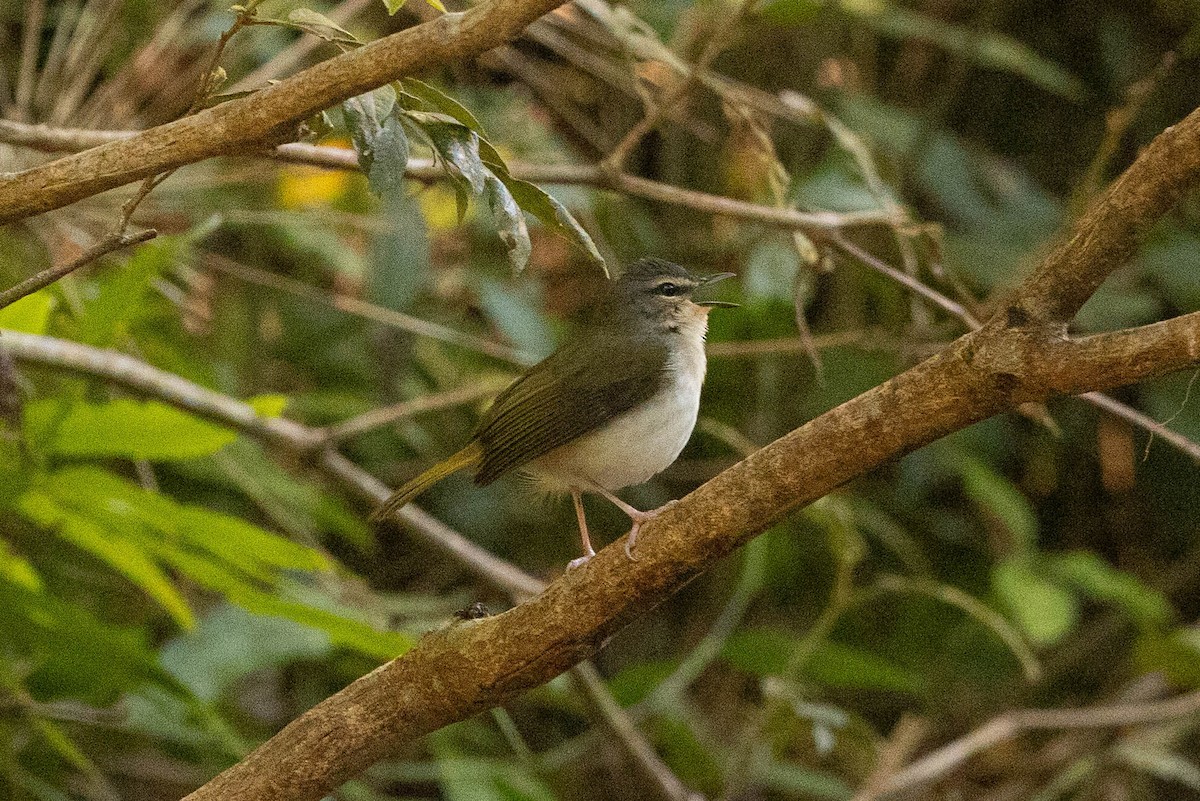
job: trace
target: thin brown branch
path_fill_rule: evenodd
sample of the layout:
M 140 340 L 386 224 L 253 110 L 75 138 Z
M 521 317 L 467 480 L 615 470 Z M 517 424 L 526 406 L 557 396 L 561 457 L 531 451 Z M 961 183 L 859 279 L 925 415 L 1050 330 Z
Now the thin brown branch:
M 1200 714 L 1200 690 L 1163 701 L 1116 705 L 1081 709 L 1019 710 L 1000 715 L 972 732 L 926 756 L 892 776 L 883 793 L 883 797 L 929 782 L 955 769 L 976 754 L 1030 731 L 1043 730 L 1110 728 L 1144 725 Z
M 38 49 L 40 44 L 45 13 L 45 0 L 34 0 L 26 6 L 24 19 L 20 65 L 14 96 L 15 112 L 19 119 L 28 119 L 31 115 L 33 95 L 37 70 Z
M 401 77 L 444 63 L 463 60 L 511 40 L 530 22 L 562 4 L 563 0 L 488 0 L 463 13 L 447 14 L 324 61 L 247 97 L 235 99 L 130 137 L 29 169 L 0 182 L 0 223 L 48 211 L 137 180 L 215 156 L 253 149 L 321 110 Z
M 610 732 L 621 740 L 636 745 L 630 752 L 633 763 L 650 785 L 656 788 L 661 797 L 681 801 L 702 801 L 702 796 L 692 792 L 665 766 L 651 747 L 640 735 L 636 726 L 626 710 L 616 702 L 596 668 L 589 662 L 584 662 L 572 671 L 572 676 L 581 692 L 598 715 L 607 721 Z
M 544 165 L 512 162 L 508 165 L 514 177 L 536 183 L 593 186 L 652 201 L 687 207 L 699 211 L 729 218 L 761 223 L 784 229 L 816 232 L 866 225 L 880 225 L 892 222 L 892 217 L 882 212 L 807 212 L 758 204 L 675 186 L 623 173 L 608 173 L 598 165 Z M 137 131 L 98 131 L 50 127 L 0 120 L 0 141 L 46 152 L 77 152 L 137 136 Z M 272 148 L 237 154 L 270 158 L 281 161 L 335 169 L 360 170 L 355 152 L 344 148 L 298 143 L 288 143 Z M 414 158 L 407 163 L 406 176 L 414 180 L 429 181 L 446 179 L 446 170 L 431 159 Z
M 1113 270 L 1127 262 L 1149 230 L 1200 178 L 1200 108 L 1164 132 L 1143 150 L 1131 166 L 1093 203 L 1064 240 L 1025 283 L 1011 307 L 1015 313 L 1030 321 L 1061 330 Z
M 144 242 L 158 235 L 153 228 L 134 233 L 114 233 L 102 239 L 75 259 L 67 263 L 48 268 L 30 277 L 10 288 L 0 292 L 0 310 L 20 299 L 41 289 L 110 252 L 135 244 Z
M 880 747 L 873 769 L 861 787 L 854 795 L 852 801 L 875 801 L 884 788 L 902 768 L 912 752 L 916 750 L 929 728 L 929 721 L 906 713 L 901 717 L 888 738 Z
M 443 392 L 419 397 L 369 411 L 326 428 L 322 433 L 328 442 L 335 443 L 425 412 L 444 409 L 466 404 L 497 394 L 504 386 L 493 381 L 483 381 Z
M 307 452 L 321 443 L 310 430 L 286 419 L 261 416 L 249 405 L 199 386 L 178 376 L 158 369 L 127 355 L 114 351 L 104 350 L 65 340 L 5 330 L 0 341 L 16 362 L 40 365 L 103 379 L 139 395 L 157 398 L 201 417 L 248 434 L 269 444 Z
M 813 336 L 810 342 L 796 336 L 757 340 L 709 342 L 706 346 L 706 351 L 709 357 L 718 358 L 754 358 L 762 356 L 788 354 L 808 354 L 810 347 L 821 350 L 852 345 L 874 346 L 881 337 L 879 333 L 866 330 L 848 330 Z
M 827 239 L 833 246 L 851 256 L 864 265 L 898 283 L 960 320 L 970 329 L 978 329 L 981 325 L 980 321 L 963 306 L 949 297 L 925 284 L 915 277 L 903 271 L 895 269 L 874 255 L 842 236 L 834 234 Z
M 604 159 L 601 166 L 606 172 L 621 172 L 630 153 L 643 139 L 672 113 L 677 105 L 687 96 L 692 88 L 699 83 L 699 75 L 708 70 L 714 60 L 725 48 L 734 29 L 757 0 L 743 0 L 733 15 L 722 20 L 720 29 L 710 37 L 696 63 L 689 68 L 682 81 L 677 84 L 630 129 Z
M 324 291 L 287 277 L 242 264 L 215 254 L 206 254 L 204 266 L 246 282 L 278 290 L 326 305 L 332 308 L 420 336 L 426 337 L 481 353 L 511 364 L 527 366 L 537 360 L 502 343 L 455 330 L 437 323 L 408 315 L 346 294 Z
M 1200 464 L 1200 444 L 1193 441 L 1171 429 L 1164 423 L 1158 421 L 1127 405 L 1099 392 L 1093 392 L 1079 396 L 1092 405 L 1143 429 L 1149 433 L 1151 438 L 1159 438 Z M 1149 441 L 1146 447 L 1148 452 L 1150 445 Z

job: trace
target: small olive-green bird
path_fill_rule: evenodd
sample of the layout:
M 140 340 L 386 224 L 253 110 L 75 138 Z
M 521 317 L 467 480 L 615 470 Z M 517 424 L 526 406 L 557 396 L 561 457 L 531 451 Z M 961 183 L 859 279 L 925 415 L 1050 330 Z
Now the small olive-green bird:
M 569 564 L 574 568 L 594 556 L 582 502 L 583 492 L 594 492 L 608 499 L 630 517 L 633 523 L 624 549 L 631 559 L 640 526 L 662 510 L 640 511 L 617 497 L 614 491 L 644 482 L 670 465 L 684 448 L 695 426 L 706 365 L 704 343 L 710 309 L 736 304 L 692 299 L 695 290 L 734 274 L 726 272 L 701 278 L 676 264 L 658 259 L 643 259 L 633 263 L 620 278 L 607 284 L 605 291 L 586 316 L 582 331 L 551 355 L 528 370 L 495 399 L 468 445 L 397 490 L 371 517 L 380 522 L 446 476 L 467 468 L 475 469 L 475 484 L 486 485 L 513 470 L 530 476 L 542 490 L 572 495 L 580 531 L 583 555 Z

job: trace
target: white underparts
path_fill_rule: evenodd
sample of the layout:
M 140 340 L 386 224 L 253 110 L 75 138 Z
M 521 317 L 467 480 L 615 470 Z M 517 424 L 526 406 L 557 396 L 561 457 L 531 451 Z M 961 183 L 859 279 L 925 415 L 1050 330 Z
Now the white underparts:
M 667 378 L 661 390 L 649 400 L 605 425 L 537 459 L 526 470 L 544 491 L 568 492 L 570 487 L 594 483 L 613 491 L 646 481 L 674 462 L 688 441 L 696 423 L 701 390 L 706 370 L 704 336 L 707 326 L 707 314 L 690 314 L 682 321 L 680 333 L 672 335 L 675 346 L 667 364 Z

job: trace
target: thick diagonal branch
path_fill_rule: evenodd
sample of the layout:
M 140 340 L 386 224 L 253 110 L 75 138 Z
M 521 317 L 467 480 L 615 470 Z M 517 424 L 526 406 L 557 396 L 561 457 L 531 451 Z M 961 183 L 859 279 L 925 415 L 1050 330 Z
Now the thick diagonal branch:
M 1139 156 L 1136 160 L 1082 216 L 1068 237 L 1041 264 L 1029 281 L 1025 282 L 1012 308 L 1030 320 L 1065 329 L 1066 324 L 1114 270 L 1128 261 L 1148 231 L 1200 178 L 1200 108 L 1183 120 L 1160 134 Z

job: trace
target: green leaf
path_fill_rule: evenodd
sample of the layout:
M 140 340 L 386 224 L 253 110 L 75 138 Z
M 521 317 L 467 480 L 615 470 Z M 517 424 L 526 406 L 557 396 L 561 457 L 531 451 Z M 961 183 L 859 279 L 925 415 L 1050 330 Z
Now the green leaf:
M 36 592 L 17 584 L 0 580 L 0 640 L 7 660 L 15 656 L 28 672 L 25 685 L 35 700 L 47 701 L 69 698 L 98 706 L 111 705 L 119 696 L 158 674 L 156 662 L 140 628 L 104 625 L 84 609 L 42 592 Z
M 73 405 L 58 425 L 53 441 L 45 446 L 50 452 L 73 457 L 121 456 L 133 459 L 162 460 L 188 459 L 215 453 L 236 439 L 236 433 L 157 401 L 138 401 L 130 399 L 118 399 L 101 404 L 79 403 Z M 46 430 L 57 411 L 57 401 L 43 401 L 26 406 L 26 425 L 35 430 Z
M 543 782 L 521 765 L 503 761 L 455 756 L 439 757 L 438 764 L 441 775 L 441 791 L 446 801 L 555 801 L 555 795 Z
M 389 15 L 393 15 L 399 11 L 405 4 L 406 0 L 383 0 L 384 5 Z
M 287 19 L 290 26 L 311 34 L 329 42 L 348 44 L 362 44 L 355 36 L 324 15 L 307 8 L 298 8 L 289 12 Z
M 829 687 L 893 691 L 919 694 L 924 691 L 925 681 L 921 675 L 876 654 L 852 646 L 826 641 L 814 649 L 804 665 L 805 676 Z M 752 675 L 762 677 L 785 674 L 792 654 L 801 644 L 794 635 L 773 629 L 757 628 L 737 631 L 727 642 L 722 652 L 723 659 L 736 668 Z
M 407 111 L 407 116 L 416 122 L 428 136 L 434 148 L 445 164 L 457 175 L 466 181 L 475 195 L 480 195 L 484 192 L 490 172 L 481 159 L 479 135 L 467 126 L 460 123 L 451 116 L 439 113 Z
M 36 570 L 27 560 L 13 552 L 6 541 L 0 538 L 0 580 L 8 581 L 32 592 L 39 592 L 42 588 L 42 582 Z
M 851 798 L 853 793 L 849 786 L 839 777 L 830 773 L 820 772 L 798 764 L 775 762 L 766 767 L 760 780 L 765 787 L 784 793 L 789 797 L 812 799 L 829 799 L 829 801 L 845 801 Z
M 148 527 L 161 535 L 149 538 L 145 549 L 166 554 L 189 546 L 264 582 L 273 582 L 279 570 L 313 571 L 332 569 L 328 558 L 318 551 L 274 534 L 239 518 L 201 507 L 180 505 L 169 497 L 137 486 L 104 470 L 88 466 L 77 466 L 58 471 L 49 480 L 59 498 L 68 499 L 75 508 L 92 509 L 97 520 L 110 528 L 131 533 L 138 527 Z M 229 582 L 243 582 L 241 576 L 232 575 Z
M 369 184 L 373 192 L 381 198 L 403 198 L 405 194 L 405 175 L 410 149 L 408 140 L 399 117 L 394 113 L 385 117 L 372 145 L 374 157 L 367 174 Z
M 289 401 L 288 396 L 280 394 L 263 394 L 248 399 L 246 403 L 253 408 L 258 416 L 266 418 L 276 418 L 281 416 Z
M 638 663 L 623 669 L 609 680 L 609 688 L 614 697 L 621 706 L 628 707 L 640 702 L 652 693 L 654 689 L 673 673 L 677 664 L 673 662 L 661 660 Z
M 458 195 L 460 221 L 465 213 L 468 187 L 471 194 L 487 197 L 515 272 L 520 272 L 528 262 L 529 237 L 521 211 L 531 213 L 550 230 L 561 236 L 602 266 L 604 261 L 590 236 L 558 200 L 531 183 L 513 178 L 499 153 L 483 135 L 482 127 L 470 111 L 456 101 L 430 86 L 409 79 L 404 82 L 405 94 L 436 108 L 438 112 L 426 112 L 410 108 L 405 112 L 408 118 L 419 127 L 454 177 Z
M 1012 482 L 983 461 L 958 451 L 952 459 L 962 477 L 964 490 L 970 499 L 983 509 L 995 516 L 1012 534 L 1015 544 L 1024 554 L 1036 547 L 1038 527 L 1037 517 L 1030 501 Z
M 1153 630 L 1146 631 L 1135 641 L 1134 660 L 1137 670 L 1142 673 L 1161 672 L 1172 683 L 1192 688 L 1200 687 L 1200 633 L 1190 628 L 1179 628 L 1169 633 Z
M 926 681 L 921 673 L 903 667 L 885 658 L 864 650 L 832 642 L 824 642 L 814 650 L 805 666 L 805 672 L 810 678 L 827 686 L 840 688 L 880 690 L 921 694 L 926 689 Z
M 493 175 L 489 175 L 486 180 L 486 195 L 494 217 L 499 227 L 498 234 L 506 246 L 508 258 L 514 273 L 518 274 L 527 266 L 532 247 L 522 209 L 503 183 Z
M 400 632 L 380 631 L 373 626 L 354 617 L 351 610 L 347 608 L 331 611 L 308 604 L 280 597 L 273 592 L 260 589 L 231 572 L 210 557 L 179 549 L 163 548 L 161 557 L 201 586 L 221 594 L 231 602 L 253 613 L 283 618 L 325 632 L 334 644 L 349 648 L 371 657 L 390 659 L 411 648 L 415 641 L 411 636 Z
M 1031 641 L 1040 645 L 1052 645 L 1072 631 L 1078 619 L 1078 603 L 1071 593 L 1034 570 L 1026 558 L 1016 557 L 1000 564 L 992 570 L 992 586 L 1013 620 Z
M 137 547 L 130 547 L 129 541 L 118 531 L 100 526 L 84 512 L 67 506 L 60 497 L 41 488 L 33 488 L 26 492 L 19 502 L 18 508 L 22 515 L 35 524 L 54 529 L 62 538 L 107 563 L 144 591 L 170 614 L 181 627 L 190 628 L 195 621 L 189 606 L 162 570 Z
M 438 112 L 447 115 L 476 133 L 482 138 L 486 137 L 483 127 L 471 111 L 456 100 L 435 87 L 414 78 L 406 78 L 400 83 L 404 94 L 400 98 L 402 102 L 408 101 L 404 107 L 414 111 L 421 111 L 419 104 L 410 102 L 416 100 Z
M 262 574 L 264 568 L 308 571 L 333 569 L 329 559 L 319 551 L 279 536 L 236 517 L 195 506 L 178 507 L 173 522 L 179 535 L 198 549 L 202 549 L 253 574 Z
M 252 614 L 237 606 L 222 604 L 211 611 L 191 630 L 168 641 L 161 650 L 161 665 L 201 700 L 215 701 L 238 680 L 253 672 L 302 660 L 326 657 L 331 647 L 328 635 L 289 620 Z
M 19 332 L 40 335 L 45 334 L 48 326 L 49 318 L 54 306 L 54 299 L 48 290 L 44 289 L 26 296 L 0 310 L 0 328 Z
M 342 107 L 343 116 L 363 173 L 369 176 L 375 156 L 375 144 L 382 127 L 382 121 L 390 115 L 395 104 L 396 96 L 391 86 L 384 86 L 379 89 L 343 101 Z
M 1161 627 L 1167 625 L 1173 617 L 1173 610 L 1170 603 L 1162 593 L 1147 585 L 1131 574 L 1116 569 L 1092 552 L 1078 551 L 1059 556 L 1051 557 L 1048 562 L 1048 572 L 1055 576 L 1060 582 L 1072 585 L 1091 598 L 1112 604 L 1122 609 L 1141 627 Z
M 500 176 L 511 193 L 523 209 L 531 214 L 550 230 L 562 237 L 603 267 L 607 275 L 607 267 L 603 258 L 591 237 L 563 204 L 554 197 L 532 183 L 510 177 L 506 168 Z
M 186 245 L 185 239 L 178 236 L 161 236 L 138 247 L 124 264 L 106 272 L 99 281 L 99 290 L 91 300 L 85 301 L 83 314 L 79 321 L 79 341 L 99 347 L 109 347 L 128 335 L 130 328 L 139 320 L 147 316 L 152 308 L 147 297 L 153 281 L 168 270 L 178 259 Z

